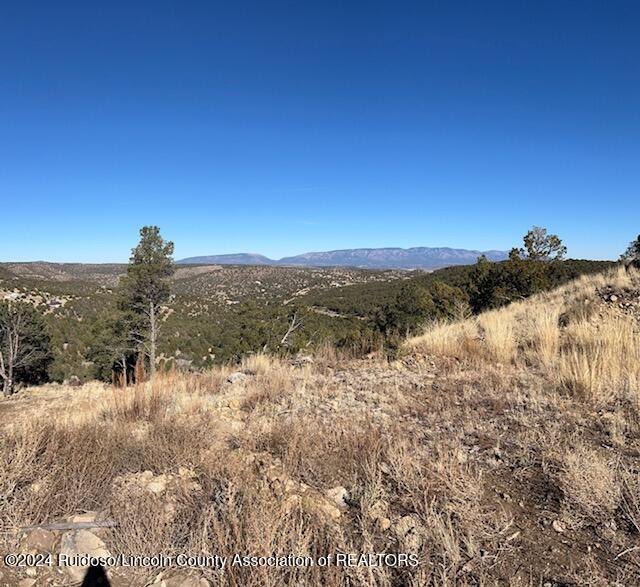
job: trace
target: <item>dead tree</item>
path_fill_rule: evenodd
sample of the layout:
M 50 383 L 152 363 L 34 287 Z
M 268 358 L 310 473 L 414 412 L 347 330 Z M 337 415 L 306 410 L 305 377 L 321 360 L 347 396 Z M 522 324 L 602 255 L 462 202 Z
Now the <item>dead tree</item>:
M 44 329 L 44 325 L 36 312 L 29 304 L 3 302 L 0 306 L 0 378 L 4 395 L 9 396 L 14 392 L 16 381 L 20 373 L 24 379 L 35 379 L 44 371 L 51 358 L 50 347 L 50 340 Z
M 288 342 L 288 337 L 299 328 L 303 324 L 298 320 L 297 311 L 293 315 L 290 323 L 288 329 L 285 334 L 282 338 L 280 342 L 281 346 L 287 346 Z

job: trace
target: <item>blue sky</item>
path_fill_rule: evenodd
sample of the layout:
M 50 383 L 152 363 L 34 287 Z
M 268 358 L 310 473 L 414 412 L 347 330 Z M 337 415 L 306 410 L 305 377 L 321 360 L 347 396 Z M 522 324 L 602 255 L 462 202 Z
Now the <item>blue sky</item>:
M 564 238 L 572 257 L 615 258 L 640 231 L 640 67 L 639 3 L 633 1 L 375 2 L 165 2 L 0 2 L 0 260 L 126 261 L 140 225 L 157 224 L 176 245 L 176 256 L 254 251 L 276 257 L 308 251 L 371 246 L 443 246 L 509 249 L 532 224 L 543 225 Z

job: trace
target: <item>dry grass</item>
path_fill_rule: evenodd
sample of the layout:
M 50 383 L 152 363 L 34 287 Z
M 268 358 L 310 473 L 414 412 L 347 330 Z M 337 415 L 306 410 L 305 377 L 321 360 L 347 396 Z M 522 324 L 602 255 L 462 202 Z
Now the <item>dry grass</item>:
M 90 509 L 120 523 L 103 536 L 111 552 L 252 554 L 415 553 L 418 567 L 368 566 L 275 569 L 232 567 L 221 573 L 199 570 L 214 585 L 252 586 L 441 585 L 637 584 L 640 577 L 640 484 L 636 457 L 640 448 L 640 417 L 638 408 L 636 323 L 598 307 L 592 289 L 613 280 L 623 287 L 633 286 L 626 276 L 616 274 L 582 279 L 560 290 L 463 322 L 437 325 L 407 345 L 410 352 L 442 355 L 429 367 L 406 359 L 389 366 L 372 359 L 357 362 L 326 349 L 310 363 L 293 364 L 263 355 L 250 356 L 240 365 L 198 374 L 167 373 L 127 391 L 91 387 L 91 391 L 51 388 L 60 398 L 49 404 L 37 392 L 0 403 L 0 414 L 13 422 L 0 437 L 0 518 L 8 528 L 55 521 Z M 146 470 L 167 480 L 166 492 L 152 494 L 138 481 Z M 125 580 L 141 585 L 153 582 L 155 574 L 126 568 Z M 326 496 L 335 487 L 345 488 L 348 502 L 339 507 Z M 591 298 L 595 311 L 575 312 L 563 323 L 562 314 Z M 21 548 L 9 534 L 0 544 L 7 551 Z M 228 381 L 232 369 L 244 373 L 235 384 Z M 558 519 L 567 526 L 563 535 L 552 529 Z M 65 410 L 74 417 L 56 417 Z
M 414 351 L 442 356 L 455 357 L 470 356 L 469 348 L 473 345 L 475 347 L 478 334 L 477 324 L 472 320 L 453 323 L 437 323 L 433 325 L 421 336 L 410 339 L 406 344 L 407 348 Z
M 589 521 L 598 520 L 605 521 L 609 520 L 612 514 L 619 505 L 621 491 L 617 471 L 617 464 L 611 455 L 607 455 L 600 451 L 579 445 L 570 447 L 561 457 L 562 469 L 560 473 L 560 485 L 565 497 L 568 514 L 581 522 L 585 519 Z
M 631 318 L 608 315 L 596 323 L 584 321 L 569 325 L 565 332 L 566 342 L 557 360 L 558 376 L 561 384 L 574 393 L 605 401 L 616 395 L 636 394 L 640 388 L 640 339 L 637 322 Z
M 606 402 L 616 398 L 634 396 L 638 401 L 640 386 L 640 323 L 632 317 L 597 305 L 596 288 L 610 286 L 623 291 L 635 287 L 640 289 L 640 276 L 615 269 L 607 274 L 583 277 L 551 293 L 545 293 L 523 302 L 518 302 L 504 308 L 487 312 L 477 318 L 455 323 L 439 325 L 406 343 L 410 351 L 457 357 L 475 363 L 480 357 L 484 362 L 510 364 L 525 366 L 532 364 L 545 370 L 557 386 L 581 397 L 598 402 Z
M 546 368 L 551 368 L 558 354 L 558 350 L 560 345 L 560 337 L 559 320 L 560 310 L 556 307 L 543 306 L 535 306 L 535 310 L 531 314 L 532 347 L 534 355 L 534 360 Z
M 513 320 L 505 320 L 499 312 L 496 311 L 492 312 L 488 312 L 480 316 L 478 320 L 480 327 L 484 344 L 491 360 L 501 363 L 511 363 L 516 357 L 517 346 L 515 336 L 515 328 Z

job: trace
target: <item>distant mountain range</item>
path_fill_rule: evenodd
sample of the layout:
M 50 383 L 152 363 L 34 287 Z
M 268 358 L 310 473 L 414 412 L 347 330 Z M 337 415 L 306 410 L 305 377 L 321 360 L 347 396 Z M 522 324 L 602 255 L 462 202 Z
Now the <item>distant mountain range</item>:
M 394 248 L 370 248 L 348 249 L 323 252 L 312 252 L 274 260 L 259 254 L 247 254 L 243 253 L 233 254 L 190 257 L 178 261 L 179 264 L 262 265 L 316 267 L 354 267 L 374 269 L 420 269 L 431 270 L 454 265 L 465 265 L 475 263 L 478 257 L 482 255 L 493 261 L 500 261 L 509 257 L 507 252 L 494 250 L 481 251 L 440 247 L 416 247 L 408 249 Z

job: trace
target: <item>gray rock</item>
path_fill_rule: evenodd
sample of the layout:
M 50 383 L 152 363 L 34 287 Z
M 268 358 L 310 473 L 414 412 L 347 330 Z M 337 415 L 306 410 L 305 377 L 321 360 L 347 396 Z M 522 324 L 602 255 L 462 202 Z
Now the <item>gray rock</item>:
M 188 372 L 192 370 L 192 368 L 193 360 L 189 360 L 180 358 L 176 359 L 175 360 L 175 366 L 178 371 L 183 372 Z
M 246 382 L 246 381 L 249 377 L 244 373 L 238 371 L 232 373 L 227 377 L 226 382 L 231 384 L 242 383 Z
M 111 556 L 104 542 L 97 536 L 87 530 L 83 530 L 65 532 L 62 536 L 60 544 L 60 553 L 71 557 L 77 555 L 87 555 L 99 557 L 106 557 Z M 64 566 L 64 571 L 72 581 L 82 582 L 86 571 L 86 567 L 70 566 Z

